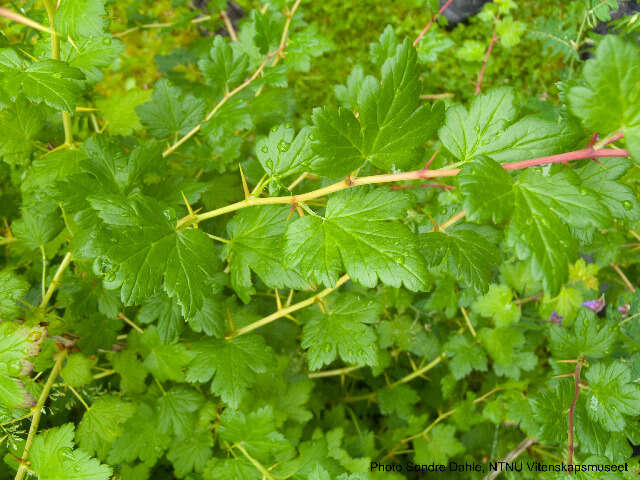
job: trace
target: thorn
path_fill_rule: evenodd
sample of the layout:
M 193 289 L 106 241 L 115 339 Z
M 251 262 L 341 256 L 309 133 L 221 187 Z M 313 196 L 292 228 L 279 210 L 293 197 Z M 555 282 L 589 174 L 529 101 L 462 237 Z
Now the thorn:
M 439 225 L 436 223 L 435 219 L 431 216 L 429 212 L 425 210 L 425 212 L 428 217 L 432 223 L 433 225 L 433 230 L 434 232 L 438 232 L 440 229 Z
M 245 200 L 248 200 L 250 197 L 250 195 L 247 183 L 241 164 L 238 164 L 242 182 L 243 189 L 245 197 Z
M 302 208 L 298 205 L 296 205 L 296 210 L 300 217 L 304 217 L 305 215 L 305 214 Z
M 553 376 L 553 378 L 565 378 L 574 377 L 574 373 L 568 373 L 566 374 L 565 374 Z
M 288 223 L 297 207 L 297 202 L 293 202 L 291 207 L 289 211 L 287 219 L 287 223 Z
M 353 184 L 353 180 L 352 182 L 351 175 L 349 174 L 347 174 L 345 178 L 345 184 L 348 186 L 352 186 Z
M 280 311 L 282 308 L 282 303 L 279 294 L 278 289 L 275 289 L 275 297 L 276 299 L 277 311 Z
M 439 146 L 430 158 L 423 169 L 424 170 L 425 170 L 429 169 L 432 163 L 438 154 L 440 150 L 440 148 Z
M 594 132 L 592 136 L 588 145 L 588 148 L 592 148 L 594 145 L 598 137 L 598 133 L 596 132 Z
M 235 331 L 235 329 L 232 317 L 228 308 L 226 311 L 231 331 L 231 332 Z

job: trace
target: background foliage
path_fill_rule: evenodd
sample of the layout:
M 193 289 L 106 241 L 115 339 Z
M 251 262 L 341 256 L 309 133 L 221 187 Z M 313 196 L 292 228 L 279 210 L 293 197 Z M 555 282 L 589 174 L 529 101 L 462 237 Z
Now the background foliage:
M 633 451 L 640 442 L 640 293 L 636 293 L 640 245 L 637 162 L 640 158 L 640 48 L 637 44 L 638 15 L 611 20 L 611 12 L 624 2 L 588 0 L 567 2 L 495 0 L 467 22 L 451 27 L 440 17 L 414 42 L 440 7 L 437 1 L 246 1 L 229 8 L 224 0 L 194 6 L 185 0 L 168 0 L 12 2 L 0 11 L 0 218 L 0 474 L 1 478 L 78 479 L 255 479 L 336 480 L 418 478 L 419 474 L 370 472 L 370 463 L 490 462 L 511 455 L 528 462 L 589 464 L 638 463 Z M 635 478 L 629 474 L 577 474 L 581 478 Z M 539 478 L 540 473 L 524 471 L 504 478 Z M 606 24 L 616 35 L 601 36 L 591 30 Z

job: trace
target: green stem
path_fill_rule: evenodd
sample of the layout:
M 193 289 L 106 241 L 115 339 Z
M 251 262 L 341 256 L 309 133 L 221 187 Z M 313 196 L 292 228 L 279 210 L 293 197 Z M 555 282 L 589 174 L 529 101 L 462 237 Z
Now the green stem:
M 60 371 L 63 363 L 67 355 L 67 351 L 65 350 L 59 353 L 49 376 L 44 386 L 40 396 L 33 410 L 33 415 L 25 446 L 21 458 L 21 462 L 14 480 L 23 480 L 27 470 L 26 464 L 30 450 L 33 444 L 38 427 L 44 405 L 47 399 L 52 386 Z
M 349 275 L 346 274 L 339 278 L 335 285 L 335 286 L 325 289 L 319 293 L 305 300 L 285 308 L 279 310 L 270 315 L 248 325 L 237 330 L 235 330 L 226 335 L 226 339 L 230 340 L 238 336 L 243 335 L 262 327 L 278 319 L 286 316 L 293 312 L 311 305 L 325 297 L 337 289 L 349 280 Z
M 60 44 L 59 39 L 55 31 L 54 19 L 56 8 L 55 4 L 50 0 L 43 0 L 46 11 L 48 16 L 50 28 L 51 58 L 58 61 L 60 58 Z M 65 139 L 64 145 L 67 147 L 73 147 L 73 137 L 71 117 L 68 112 L 62 112 L 62 117 Z
M 53 278 L 50 284 L 48 289 L 42 299 L 40 307 L 44 310 L 47 306 L 54 292 L 56 287 L 60 282 L 62 275 L 70 263 L 71 261 L 71 252 L 67 252 Z

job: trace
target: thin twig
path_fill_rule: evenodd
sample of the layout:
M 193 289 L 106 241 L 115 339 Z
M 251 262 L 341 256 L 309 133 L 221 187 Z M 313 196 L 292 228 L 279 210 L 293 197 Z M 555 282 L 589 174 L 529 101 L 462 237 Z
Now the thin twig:
M 244 89 L 256 79 L 260 75 L 271 59 L 281 51 L 284 46 L 282 46 L 268 55 L 262 63 L 250 77 L 246 79 L 243 83 L 229 92 L 226 93 L 223 97 L 207 115 L 204 120 L 193 128 L 187 133 L 163 152 L 163 157 L 166 157 L 172 153 L 197 133 L 205 123 L 209 121 L 220 109 L 228 100 Z
M 29 453 L 36 435 L 43 409 L 51 388 L 61 369 L 68 352 L 64 350 L 59 353 L 49 376 L 45 384 L 38 400 L 35 406 L 32 410 L 33 414 L 30 427 L 21 458 L 20 464 L 14 480 L 23 480 L 27 470 L 27 464 Z
M 133 328 L 137 331 L 142 334 L 144 334 L 144 330 L 122 313 L 119 313 L 118 318 L 122 320 Z
M 51 34 L 55 34 L 55 31 L 40 24 L 22 15 L 0 6 L 0 16 L 21 24 L 25 25 L 34 29 Z
M 277 65 L 278 62 L 281 57 L 281 53 L 286 45 L 287 38 L 291 23 L 296 11 L 301 3 L 301 0 L 296 0 L 292 8 L 286 15 L 286 19 L 281 38 L 278 50 L 280 52 L 274 61 L 273 66 Z
M 502 461 L 497 463 L 500 465 L 499 469 L 484 477 L 484 480 L 492 480 L 499 476 L 502 471 L 502 466 L 505 463 L 509 463 L 513 461 L 521 454 L 526 450 L 537 442 L 537 440 L 530 437 L 527 437 L 513 450 L 506 455 Z
M 434 94 L 423 94 L 419 97 L 422 99 L 431 100 L 436 100 L 450 98 L 454 98 L 456 94 L 448 92 L 444 92 L 446 93 Z
M 628 290 L 629 290 L 633 293 L 635 293 L 636 289 L 633 285 L 628 278 L 616 263 L 611 263 L 611 265 L 624 282 Z
M 325 289 L 319 293 L 307 299 L 275 312 L 259 320 L 239 329 L 232 331 L 224 337 L 229 340 L 241 335 L 243 335 L 262 327 L 280 318 L 287 316 L 293 312 L 314 304 L 336 290 L 350 279 L 349 275 L 347 274 L 340 277 L 334 286 Z
M 363 368 L 363 366 L 349 366 L 351 367 L 346 367 L 338 369 L 328 370 L 316 372 L 312 372 L 308 374 L 308 378 L 323 378 L 335 376 L 342 376 L 357 370 Z
M 585 360 L 581 358 L 577 361 L 575 369 L 572 375 L 574 379 L 574 396 L 569 411 L 568 424 L 569 422 L 568 437 L 568 459 L 567 463 L 569 467 L 573 464 L 574 446 L 574 417 L 575 409 L 580 391 L 580 381 L 581 369 Z
M 51 282 L 47 291 L 41 301 L 40 308 L 44 310 L 47 306 L 54 292 L 56 287 L 60 284 L 60 280 L 64 272 L 69 265 L 72 257 L 71 252 L 67 252 L 57 270 Z
M 497 39 L 497 23 L 494 27 L 490 43 L 487 51 L 483 60 L 482 66 L 477 78 L 475 91 L 473 95 L 478 95 L 480 92 L 483 79 L 488 61 L 494 45 Z
M 227 30 L 232 41 L 234 42 L 238 41 L 238 39 L 237 34 L 233 25 L 230 19 L 225 10 L 221 10 L 220 14 L 225 24 L 225 26 Z
M 444 11 L 449 7 L 453 0 L 448 0 L 432 18 L 426 26 L 420 33 L 416 38 L 413 43 L 414 48 L 418 44 L 422 39 L 428 32 L 433 24 Z

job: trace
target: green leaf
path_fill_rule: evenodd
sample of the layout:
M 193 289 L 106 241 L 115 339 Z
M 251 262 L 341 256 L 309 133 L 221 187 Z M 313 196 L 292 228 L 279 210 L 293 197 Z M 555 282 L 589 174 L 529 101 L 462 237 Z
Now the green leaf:
M 205 470 L 205 466 L 212 455 L 213 438 L 211 432 L 199 430 L 191 433 L 179 441 L 173 442 L 167 454 L 167 458 L 173 465 L 177 477 L 182 478 L 193 471 L 202 472 Z M 236 477 L 227 477 L 231 479 Z
M 80 37 L 101 37 L 106 23 L 103 17 L 106 15 L 105 8 L 105 0 L 67 0 L 62 2 L 55 14 L 54 23 L 56 31 L 64 37 L 69 36 L 76 40 Z
M 20 315 L 21 309 L 18 301 L 25 295 L 29 288 L 29 284 L 23 278 L 8 270 L 0 270 L 0 319 L 4 321 L 9 321 L 14 320 Z M 0 361 L 2 358 L 2 354 L 0 349 Z
M 28 359 L 37 355 L 40 349 L 40 344 L 44 338 L 45 330 L 41 327 L 27 328 L 19 326 L 16 322 L 0 322 L 0 407 L 15 408 L 27 408 L 35 405 L 35 401 L 31 394 L 26 390 L 20 379 L 14 377 L 25 377 L 32 371 L 33 365 Z M 9 288 L 18 286 L 9 279 Z M 3 274 L 7 272 L 0 272 L 0 280 L 2 280 Z
M 396 53 L 398 45 L 398 40 L 392 25 L 387 25 L 382 33 L 379 37 L 377 42 L 374 42 L 369 45 L 369 53 L 373 63 L 378 66 L 382 66 L 388 58 L 390 58 Z
M 223 478 L 242 480 L 261 480 L 262 475 L 249 461 L 242 458 L 237 458 L 233 459 L 227 458 L 223 459 L 217 458 L 211 458 L 206 464 L 203 475 L 206 480 L 215 480 Z
M 220 396 L 224 402 L 233 408 L 237 408 L 242 398 L 255 382 L 256 374 L 266 372 L 273 364 L 273 354 L 270 348 L 266 347 L 263 338 L 257 335 L 247 335 L 231 340 L 208 339 L 194 344 L 192 349 L 195 355 L 188 368 L 186 378 L 188 382 L 206 383 L 212 379 L 210 391 Z
M 363 135 L 362 154 L 374 165 L 386 171 L 412 167 L 423 155 L 419 149 L 435 132 L 442 122 L 444 110 L 443 103 L 437 103 L 431 108 L 419 106 L 420 86 L 417 65 L 417 55 L 415 50 L 406 39 L 403 44 L 397 48 L 395 55 L 387 60 L 382 67 L 382 78 L 381 83 L 371 77 L 366 77 L 358 99 L 359 109 Z
M 309 215 L 292 222 L 287 229 L 284 253 L 287 265 L 306 273 L 309 278 L 329 286 L 335 285 L 343 265 L 352 280 L 370 288 L 376 286 L 378 277 L 382 283 L 398 287 L 402 284 L 410 290 L 416 291 L 425 289 L 426 268 L 424 260 L 418 252 L 414 234 L 404 224 L 388 221 L 401 218 L 408 207 L 408 198 L 400 193 L 380 188 L 367 192 L 363 189 L 352 189 L 332 195 L 328 201 L 325 218 Z
M 385 349 L 395 345 L 402 350 L 410 352 L 430 360 L 436 357 L 440 352 L 440 346 L 438 340 L 435 335 L 427 334 L 423 324 L 414 320 L 413 318 L 404 315 L 395 317 L 392 321 L 384 321 L 379 324 L 377 328 L 380 346 Z
M 395 387 L 381 390 L 378 395 L 378 405 L 382 414 L 386 415 L 396 412 L 401 419 L 409 420 L 414 410 L 411 406 L 417 403 L 420 399 L 419 395 L 412 388 L 407 385 L 402 384 Z
M 360 65 L 356 65 L 347 78 L 346 85 L 338 85 L 334 87 L 334 92 L 342 107 L 346 109 L 352 110 L 357 108 L 359 93 L 363 86 L 365 75 L 363 67 Z
M 111 468 L 101 464 L 81 450 L 73 449 L 74 426 L 70 422 L 60 426 L 37 434 L 28 457 L 32 468 L 40 480 L 107 480 L 111 478 L 112 472 Z
M 589 388 L 586 402 L 588 415 L 594 421 L 598 422 L 605 430 L 614 432 L 623 431 L 626 425 L 625 415 L 636 416 L 640 414 L 640 388 L 633 381 L 629 368 L 619 361 L 614 361 L 608 364 L 601 362 L 596 363 L 589 367 L 585 375 Z
M 447 342 L 443 348 L 448 357 L 452 357 L 449 361 L 449 368 L 455 379 L 459 380 L 463 378 L 473 370 L 483 371 L 487 371 L 487 357 L 483 350 L 477 343 L 473 343 L 467 339 L 464 335 L 460 334 L 455 336 Z
M 241 443 L 249 455 L 262 461 L 267 461 L 289 449 L 290 445 L 282 435 L 276 430 L 273 411 L 271 407 L 265 407 L 247 414 L 231 409 L 226 409 L 221 416 L 220 421 L 219 434 L 221 438 L 230 444 Z
M 354 294 L 341 294 L 335 298 L 328 308 L 326 315 L 316 309 L 306 311 L 303 315 L 304 324 L 302 338 L 302 347 L 308 349 L 307 354 L 310 370 L 316 370 L 334 361 L 338 355 L 344 361 L 351 364 L 377 366 L 377 351 L 376 334 L 368 325 L 376 323 L 381 311 L 381 305 L 373 301 L 364 301 L 358 296 Z
M 43 102 L 51 107 L 73 113 L 81 92 L 78 80 L 84 79 L 84 74 L 78 69 L 70 66 L 65 62 L 49 59 L 31 63 L 23 62 L 17 54 L 11 49 L 0 49 L 0 88 L 4 88 L 8 93 L 11 100 L 15 100 L 21 92 L 29 100 L 36 103 Z
M 419 437 L 413 441 L 414 449 L 414 460 L 416 464 L 429 464 L 433 462 L 436 464 L 446 464 L 450 458 L 454 457 L 464 452 L 465 448 L 461 442 L 455 436 L 455 426 L 440 424 L 434 427 L 429 433 L 429 439 Z
M 472 305 L 472 309 L 477 313 L 487 318 L 492 318 L 497 327 L 506 327 L 519 321 L 521 313 L 520 308 L 512 301 L 513 297 L 511 289 L 505 285 L 500 285 L 492 284 L 485 295 L 477 299 Z
M 582 187 L 594 194 L 600 200 L 600 204 L 610 212 L 612 217 L 624 219 L 630 221 L 637 221 L 640 217 L 640 205 L 633 190 L 619 181 L 632 166 L 632 161 L 627 158 L 607 158 L 605 164 L 599 164 L 595 162 L 589 162 L 575 171 L 581 179 Z
M 86 410 L 78 426 L 76 437 L 81 448 L 91 455 L 95 455 L 104 461 L 113 442 L 124 433 L 123 425 L 136 411 L 135 406 L 114 396 L 103 396 L 96 399 L 88 410 Z
M 215 91 L 219 91 L 223 93 L 232 89 L 231 85 L 239 82 L 243 80 L 247 69 L 249 65 L 249 58 L 238 49 L 234 49 L 222 36 L 216 35 L 213 40 L 212 46 L 207 56 L 198 61 L 198 66 L 205 77 L 205 81 L 214 87 Z
M 202 308 L 196 312 L 194 316 L 189 319 L 189 325 L 194 332 L 203 332 L 207 335 L 219 338 L 225 335 L 227 318 L 223 297 L 219 296 L 212 298 L 205 298 Z
M 363 164 L 365 159 L 362 157 L 363 139 L 358 121 L 352 112 L 341 107 L 337 110 L 324 107 L 313 109 L 313 125 L 311 133 L 312 139 L 312 150 L 319 158 L 311 164 L 310 172 L 334 178 L 346 175 L 357 169 Z
M 476 151 L 476 155 L 485 155 L 499 163 L 514 162 L 536 158 L 563 152 L 572 147 L 581 139 L 581 131 L 575 122 L 568 121 L 559 116 L 555 119 L 550 119 L 537 116 L 526 116 L 510 126 L 502 133 L 485 145 L 482 142 Z
M 572 402 L 574 395 L 574 388 L 572 380 L 562 379 L 550 385 L 551 391 L 545 392 L 536 396 L 532 400 L 532 410 L 534 418 L 540 426 L 539 439 L 546 443 L 566 443 L 568 434 L 568 417 L 567 412 Z
M 158 412 L 146 403 L 139 403 L 135 414 L 127 420 L 123 427 L 124 433 L 115 440 L 109 454 L 109 463 L 114 464 L 133 461 L 138 458 L 145 464 L 152 466 L 156 463 L 170 444 L 171 437 L 162 434 L 158 429 Z
M 158 429 L 164 434 L 172 433 L 178 438 L 183 439 L 193 432 L 194 425 L 196 420 L 195 413 L 203 403 L 203 399 L 201 394 L 191 388 L 184 386 L 174 386 L 158 399 Z
M 256 144 L 255 152 L 258 160 L 267 174 L 277 181 L 282 178 L 309 170 L 310 164 L 315 155 L 311 149 L 310 134 L 310 127 L 303 127 L 296 137 L 294 128 L 286 125 L 280 125 L 272 129 L 267 137 L 260 139 Z
M 137 115 L 135 109 L 139 106 L 148 102 L 151 100 L 151 90 L 146 90 L 133 89 L 126 92 L 122 95 L 115 96 L 110 96 L 106 98 L 97 100 L 96 105 L 106 122 L 106 128 L 108 132 L 114 135 L 121 135 L 125 136 L 130 135 L 135 131 L 142 129 L 142 125 Z
M 478 337 L 493 360 L 493 367 L 496 374 L 500 376 L 506 376 L 515 380 L 520 378 L 522 370 L 527 371 L 531 371 L 536 365 L 538 360 L 536 356 L 533 352 L 525 352 L 519 351 L 525 346 L 525 338 L 522 331 L 513 327 L 494 328 L 496 329 L 483 328 L 478 333 Z
M 462 105 L 455 105 L 447 109 L 444 124 L 438 131 L 440 139 L 447 150 L 460 161 L 468 161 L 480 154 L 483 148 L 490 144 L 504 131 L 506 126 L 515 120 L 516 114 L 514 90 L 507 87 L 501 87 L 477 96 L 472 102 L 468 111 Z
M 311 67 L 311 62 L 312 58 L 317 58 L 328 52 L 335 50 L 336 46 L 331 40 L 319 33 L 316 24 L 311 24 L 302 30 L 292 34 L 287 44 L 287 52 L 284 61 L 287 66 L 296 71 L 308 72 Z
M 143 125 L 148 129 L 150 134 L 158 138 L 167 138 L 176 135 L 184 135 L 197 125 L 203 120 L 205 111 L 205 103 L 190 95 L 183 95 L 179 88 L 171 85 L 166 79 L 160 79 L 156 84 L 153 91 L 152 101 L 139 106 L 135 109 Z
M 65 383 L 73 387 L 78 387 L 86 384 L 92 382 L 93 376 L 91 369 L 94 362 L 89 358 L 84 355 L 79 353 L 70 355 L 66 360 L 60 374 Z
M 110 225 L 110 238 L 101 245 L 106 262 L 104 273 L 112 277 L 113 285 L 121 285 L 121 299 L 125 305 L 140 303 L 154 293 L 162 286 L 168 295 L 177 299 L 181 305 L 185 316 L 190 317 L 203 306 L 204 298 L 214 293 L 219 262 L 210 239 L 199 229 L 175 229 L 175 225 L 165 213 L 160 204 L 149 198 L 139 197 L 130 199 L 128 204 L 123 204 L 120 198 L 95 196 L 88 199 L 105 223 Z
M 631 155 L 636 161 L 640 160 L 640 85 L 637 79 L 640 68 L 640 49 L 631 41 L 627 41 L 617 36 L 609 35 L 600 41 L 595 51 L 595 58 L 587 61 L 583 70 L 584 84 L 572 87 L 568 92 L 567 99 L 570 110 L 579 117 L 586 128 L 591 131 L 606 135 L 620 131 L 624 134 L 624 140 Z
M 177 381 L 184 381 L 184 377 L 183 368 L 188 364 L 192 357 L 185 347 L 180 343 L 175 343 L 167 345 L 162 342 L 158 331 L 155 326 L 151 326 L 145 329 L 141 338 L 142 344 L 146 347 L 147 351 L 144 361 L 144 365 L 154 377 L 160 381 L 172 380 Z
M 610 322 L 602 323 L 593 311 L 583 308 L 579 312 L 572 329 L 559 325 L 551 325 L 549 339 L 554 356 L 563 359 L 574 359 L 583 357 L 596 358 L 603 358 L 610 354 L 611 348 L 617 337 L 617 332 Z
M 469 226 L 452 229 L 449 229 L 445 232 L 434 232 L 420 235 L 420 241 L 422 250 L 428 263 L 433 266 L 438 266 L 445 272 L 453 272 L 456 279 L 478 292 L 485 291 L 490 281 L 493 267 L 501 262 L 497 249 L 482 236 L 483 231 Z
M 297 269 L 288 267 L 282 260 L 282 249 L 290 208 L 285 206 L 277 206 L 262 206 L 244 210 L 234 217 L 227 225 L 227 229 L 230 239 L 226 252 L 231 270 L 231 283 L 241 299 L 247 304 L 255 291 L 252 285 L 250 269 L 254 271 L 266 285 L 272 288 L 288 288 L 303 289 L 308 287 L 308 283 Z
M 491 220 L 496 224 L 504 221 L 511 216 L 514 203 L 513 180 L 510 174 L 496 162 L 486 157 L 480 156 L 462 166 L 461 172 L 457 176 L 459 186 L 464 198 L 464 207 L 470 220 L 479 221 L 486 221 Z
M 586 197 L 582 195 L 576 186 L 563 182 L 554 182 L 553 176 L 546 177 L 537 170 L 529 169 L 522 174 L 515 190 L 515 210 L 507 231 L 507 240 L 515 249 L 519 258 L 532 258 L 534 272 L 538 278 L 542 278 L 544 287 L 552 293 L 556 293 L 567 277 L 567 265 L 573 261 L 577 255 L 575 243 L 568 228 L 549 205 L 558 206 L 562 212 L 568 212 L 572 219 L 580 215 L 579 223 L 583 223 L 589 220 L 589 205 Z M 576 211 L 561 203 L 561 199 L 566 199 L 570 205 L 580 202 Z M 602 210 L 595 212 L 596 218 L 602 218 Z M 591 201 L 593 205 L 598 203 Z
M 42 108 L 33 105 L 20 96 L 19 98 L 0 114 L 0 130 L 4 133 L 5 137 L 0 145 L 0 157 L 7 163 L 11 165 L 23 165 L 27 163 L 33 150 L 33 143 L 44 126 L 45 122 L 45 113 Z

